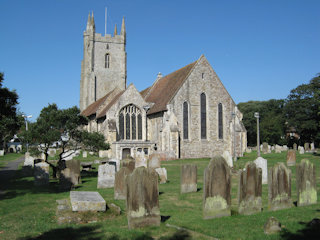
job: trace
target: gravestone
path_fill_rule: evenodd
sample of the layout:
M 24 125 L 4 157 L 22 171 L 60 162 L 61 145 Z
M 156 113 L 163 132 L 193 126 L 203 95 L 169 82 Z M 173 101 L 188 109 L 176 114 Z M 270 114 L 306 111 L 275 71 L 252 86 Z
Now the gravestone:
M 44 162 L 40 162 L 40 163 L 35 164 L 34 169 L 34 185 L 36 186 L 49 185 L 49 164 L 48 164 Z
M 295 142 L 293 145 L 293 150 L 297 150 L 297 144 Z
M 287 153 L 287 166 L 295 166 L 296 162 L 296 151 L 294 150 L 288 150 Z
M 214 218 L 231 215 L 230 204 L 231 206 L 231 174 L 230 169 L 224 158 L 221 156 L 213 157 L 207 167 L 204 171 L 204 182 L 203 205 L 203 218 L 206 219 Z
M 130 156 L 126 158 L 121 160 L 121 167 L 126 167 L 130 169 L 130 171 L 133 171 L 135 168 L 135 160 L 131 157 Z
M 282 147 L 278 145 L 276 145 L 275 148 L 275 153 L 281 153 L 282 149 Z
M 265 222 L 264 229 L 264 233 L 267 234 L 272 234 L 277 233 L 281 231 L 281 225 L 279 221 L 275 218 L 274 217 L 270 217 L 266 223 Z
M 286 166 L 282 163 L 278 163 L 269 169 L 268 178 L 268 201 L 269 209 L 272 210 L 277 210 L 286 208 L 290 208 L 292 206 L 291 193 L 291 171 L 285 167 Z
M 310 151 L 310 144 L 309 143 L 305 143 L 304 145 L 304 149 L 306 152 Z
M 315 151 L 315 146 L 313 141 L 310 145 L 310 147 L 311 151 Z
M 0 150 L 0 156 L 4 156 L 4 150 Z
M 251 153 L 252 151 L 252 149 L 250 148 L 246 148 L 246 153 Z
M 163 184 L 167 182 L 167 170 L 164 168 L 156 168 L 155 170 L 159 176 L 160 180 L 160 184 Z
M 180 180 L 181 186 L 180 190 L 181 192 L 182 193 L 197 192 L 197 165 L 193 164 L 186 164 L 181 166 Z
M 70 191 L 70 196 L 72 211 L 106 211 L 106 202 L 98 192 L 82 191 Z
M 224 151 L 222 156 L 226 161 L 229 167 L 233 167 L 233 160 L 231 154 L 230 155 L 229 151 Z
M 83 158 L 87 158 L 87 153 L 88 155 L 87 151 L 83 151 L 82 154 Z
M 262 152 L 265 154 L 269 153 L 268 152 L 268 148 L 269 150 L 268 145 L 268 143 L 267 142 L 263 142 L 262 147 Z
M 316 168 L 309 160 L 305 159 L 303 159 L 300 164 L 297 165 L 296 170 L 296 178 L 298 197 L 298 203 L 297 201 L 298 206 L 303 206 L 317 203 L 317 199 L 316 178 Z
M 257 167 L 262 169 L 262 184 L 268 184 L 268 175 L 267 160 L 261 157 L 258 157 L 254 162 L 257 166 Z
M 31 153 L 27 152 L 25 154 L 24 166 L 29 166 L 33 167 L 34 165 L 34 158 L 29 154 Z
M 147 167 L 147 159 L 144 152 L 142 150 L 141 152 L 137 152 L 136 154 L 135 161 L 135 168 L 142 167 L 140 166 Z
M 103 188 L 112 188 L 114 187 L 115 175 L 115 165 L 103 164 L 98 167 L 98 180 L 97 187 L 98 189 Z
M 305 147 L 299 146 L 298 149 L 299 150 L 299 154 L 304 154 L 305 153 L 304 148 Z
M 125 200 L 126 198 L 126 185 L 125 180 L 128 175 L 132 173 L 127 167 L 123 167 L 115 174 L 114 191 L 114 199 L 119 200 Z
M 150 168 L 154 169 L 159 168 L 161 167 L 161 163 L 159 154 L 151 154 L 149 157 L 148 164 L 148 168 Z
M 62 160 L 62 168 L 61 170 L 59 179 L 60 189 L 70 189 L 77 185 L 81 183 L 80 164 L 80 160 L 76 160 L 75 159 L 71 160 L 66 160 L 68 161 Z
M 141 167 L 134 170 L 132 174 L 128 175 L 126 178 L 126 187 L 127 191 L 126 198 L 126 209 L 127 213 L 128 225 L 129 229 L 137 228 L 147 226 L 160 226 L 160 219 L 161 221 L 158 195 L 159 197 L 158 182 L 158 176 L 154 169 L 147 168 Z
M 256 166 L 255 162 L 247 162 L 245 168 L 246 169 L 241 171 L 239 176 L 238 195 L 239 214 L 249 215 L 254 213 L 261 212 L 262 206 L 262 169 Z
M 110 164 L 108 165 L 114 165 L 115 167 L 116 172 L 120 170 L 120 160 L 115 158 L 111 158 L 113 159 L 110 159 L 108 163 Z

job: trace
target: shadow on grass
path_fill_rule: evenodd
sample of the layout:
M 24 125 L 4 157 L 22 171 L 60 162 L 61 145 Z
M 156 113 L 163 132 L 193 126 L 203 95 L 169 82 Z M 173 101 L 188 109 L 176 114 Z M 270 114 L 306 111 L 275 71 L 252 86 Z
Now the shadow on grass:
M 305 227 L 295 233 L 291 233 L 291 232 L 285 229 L 284 228 L 281 232 L 281 239 L 290 240 L 299 240 L 303 239 L 314 240 L 319 240 L 320 238 L 320 220 L 318 219 L 314 219 L 308 223 L 303 222 L 299 222 L 299 224 L 304 225 L 305 225 Z

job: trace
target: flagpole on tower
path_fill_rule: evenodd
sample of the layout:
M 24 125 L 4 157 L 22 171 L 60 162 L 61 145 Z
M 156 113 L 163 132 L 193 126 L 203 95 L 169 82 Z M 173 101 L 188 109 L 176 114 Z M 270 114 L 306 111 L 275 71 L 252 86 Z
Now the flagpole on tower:
M 107 33 L 107 6 L 105 9 L 105 36 Z

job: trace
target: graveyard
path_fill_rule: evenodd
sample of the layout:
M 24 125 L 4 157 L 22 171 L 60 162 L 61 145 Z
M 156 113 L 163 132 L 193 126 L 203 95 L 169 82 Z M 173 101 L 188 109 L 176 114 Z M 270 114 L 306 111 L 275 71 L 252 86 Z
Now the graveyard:
M 319 188 L 320 184 L 319 167 L 320 156 L 314 153 L 296 154 L 296 164 L 290 164 L 287 168 L 291 169 L 291 197 L 288 208 L 271 211 L 268 202 L 268 184 L 262 184 L 261 188 L 262 194 L 259 205 L 253 207 L 250 211 L 255 210 L 249 215 L 239 208 L 238 191 L 240 175 L 240 169 L 252 166 L 246 162 L 255 160 L 257 152 L 247 153 L 236 162 L 230 172 L 230 184 L 231 192 L 229 213 L 223 216 L 212 218 L 204 216 L 203 205 L 204 187 L 204 172 L 211 159 L 183 159 L 161 162 L 161 167 L 166 169 L 168 178 L 166 183 L 158 184 L 159 196 L 158 200 L 160 216 L 151 220 L 159 223 L 152 226 L 134 228 L 128 225 L 126 201 L 122 198 L 115 198 L 114 188 L 97 188 L 99 164 L 93 164 L 91 170 L 81 172 L 81 182 L 71 192 L 86 191 L 98 192 L 106 202 L 107 212 L 83 212 L 59 211 L 70 198 L 70 191 L 59 188 L 57 181 L 50 176 L 49 185 L 43 186 L 34 186 L 34 177 L 24 175 L 21 165 L 15 173 L 11 181 L 1 188 L 0 215 L 0 239 L 7 239 L 319 239 L 319 229 L 314 228 L 309 224 L 312 219 L 320 218 Z M 302 159 L 307 159 L 315 166 L 317 187 L 317 203 L 305 206 L 298 203 L 298 198 L 296 170 Z M 287 151 L 279 153 L 262 154 L 263 158 L 267 159 L 268 170 L 280 163 L 287 167 Z M 197 175 L 197 185 L 189 188 L 180 186 L 182 165 L 194 166 L 193 170 L 183 167 L 190 179 L 195 177 L 194 168 Z M 281 232 L 268 235 L 264 234 L 264 226 L 271 216 L 281 223 Z M 140 190 L 133 190 L 133 195 Z M 261 179 L 261 171 L 257 172 Z M 140 171 L 147 168 L 139 167 Z M 242 199 L 245 194 L 243 190 Z M 135 224 L 132 219 L 131 224 Z

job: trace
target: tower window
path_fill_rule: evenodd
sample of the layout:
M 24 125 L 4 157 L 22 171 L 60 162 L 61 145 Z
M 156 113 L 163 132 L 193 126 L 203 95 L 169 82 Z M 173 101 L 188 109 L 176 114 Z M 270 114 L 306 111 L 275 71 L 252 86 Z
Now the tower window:
M 202 93 L 200 96 L 200 114 L 201 122 L 200 120 L 201 128 L 201 139 L 206 139 L 207 137 L 206 133 L 207 129 L 206 122 L 206 97 L 205 93 Z
M 132 104 L 129 104 L 120 110 L 119 117 L 119 135 L 120 139 L 132 140 L 136 140 L 138 135 L 138 139 L 141 140 L 142 138 L 142 119 L 141 112 L 139 108 Z
M 183 104 L 183 139 L 188 139 L 188 104 L 189 103 L 185 102 Z
M 110 66 L 110 54 L 107 53 L 105 56 L 105 68 L 109 68 Z
M 106 48 L 108 51 L 109 47 L 109 44 L 106 44 Z
M 219 139 L 223 139 L 223 110 L 222 105 L 220 102 L 218 105 L 218 127 L 219 131 L 218 134 L 219 132 L 218 136 L 219 134 Z
M 202 73 L 202 79 L 204 79 L 204 73 Z

